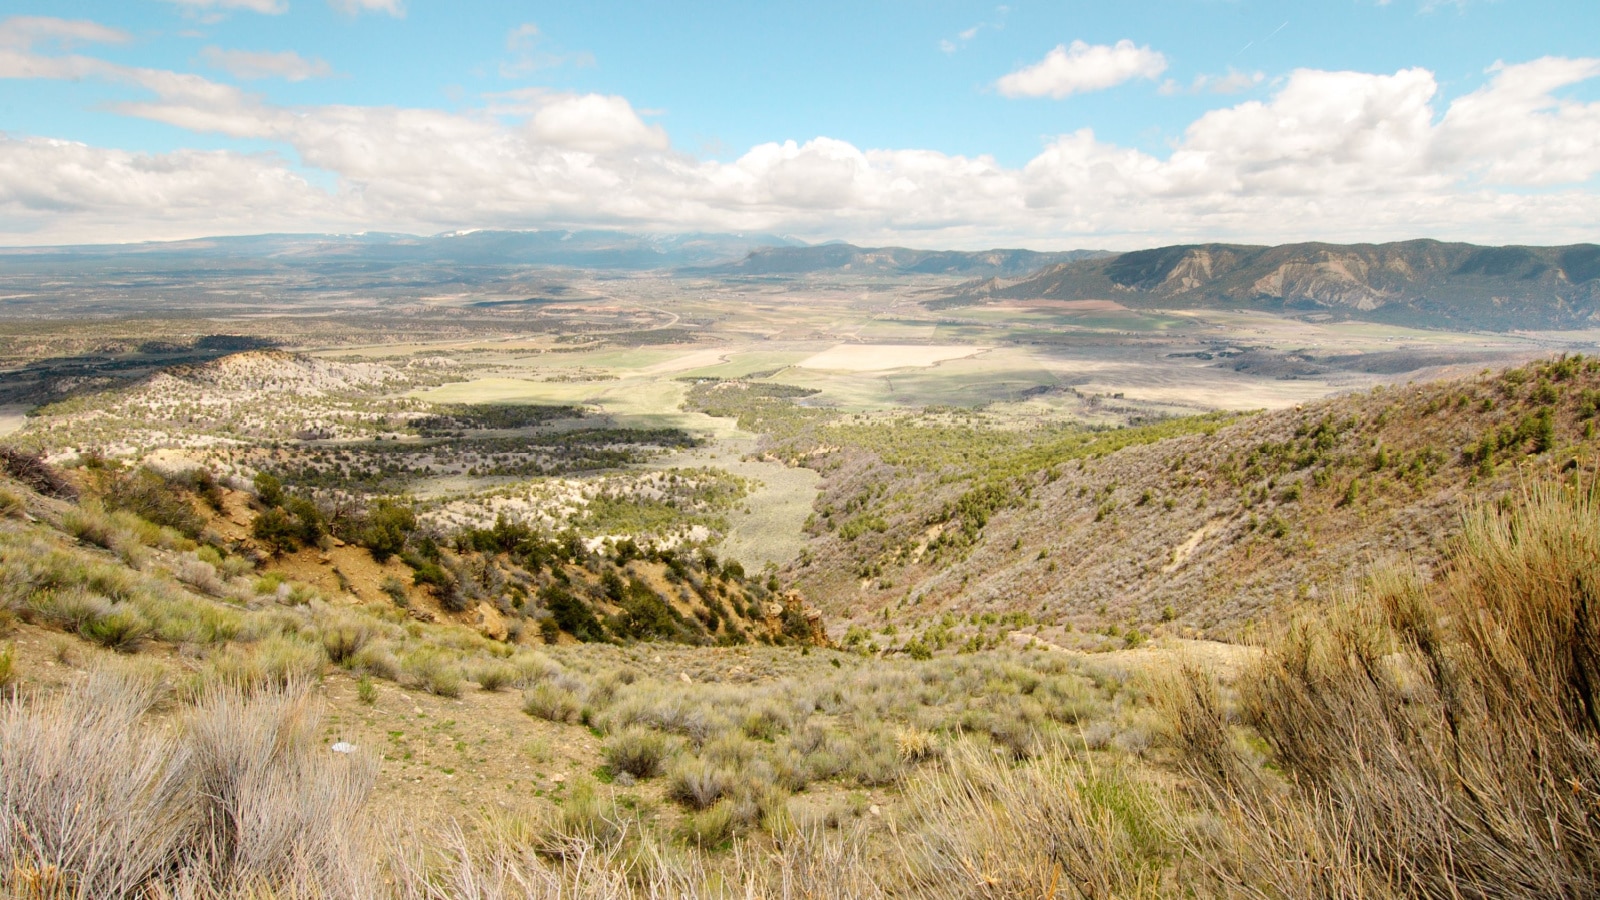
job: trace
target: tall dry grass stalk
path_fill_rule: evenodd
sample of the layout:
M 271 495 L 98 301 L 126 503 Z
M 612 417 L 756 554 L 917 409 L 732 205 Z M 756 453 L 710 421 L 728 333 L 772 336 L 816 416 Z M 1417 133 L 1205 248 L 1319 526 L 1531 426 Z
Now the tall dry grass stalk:
M 173 728 L 146 723 L 143 716 L 162 697 L 162 686 L 135 666 L 101 668 L 73 687 L 31 704 L 11 700 L 0 714 L 0 858 L 9 862 L 4 884 L 14 895 L 56 898 L 211 897 L 262 895 L 372 897 L 371 869 L 361 858 L 361 808 L 374 779 L 375 765 L 368 757 L 335 757 L 317 740 L 318 720 L 303 683 L 246 696 L 229 689 L 210 694 Z
M 13 698 L 0 711 L 0 861 L 9 866 L 8 887 L 20 896 L 117 898 L 131 896 L 174 866 L 190 836 L 195 797 L 184 782 L 190 756 L 174 735 L 140 729 L 136 724 L 158 696 L 151 682 L 108 670 L 92 674 L 76 689 L 27 705 Z
M 952 749 L 946 769 L 910 784 L 905 802 L 912 815 L 898 841 L 910 895 L 961 898 L 1092 898 L 1157 896 L 1171 863 L 1159 818 L 1166 813 L 1147 788 L 1121 770 L 1072 759 L 1063 747 L 1056 747 L 1031 766 L 1019 766 L 980 742 L 964 741 Z
M 1226 883 L 1249 895 L 1300 897 L 1384 896 L 1441 898 L 1590 897 L 1600 888 L 1600 719 L 1595 692 L 1600 683 L 1600 506 L 1593 491 L 1539 484 L 1508 510 L 1487 507 L 1470 514 L 1443 577 L 1430 584 L 1409 572 L 1386 571 L 1330 614 L 1297 622 L 1239 684 L 1241 717 L 1264 741 L 1286 778 L 1274 784 L 1242 778 L 1208 722 L 1221 714 L 1216 699 L 1195 688 L 1182 703 L 1191 727 L 1177 731 L 1204 806 L 1216 812 L 1225 831 L 1250 834 L 1253 844 L 1240 840 L 1191 849 L 1209 858 Z

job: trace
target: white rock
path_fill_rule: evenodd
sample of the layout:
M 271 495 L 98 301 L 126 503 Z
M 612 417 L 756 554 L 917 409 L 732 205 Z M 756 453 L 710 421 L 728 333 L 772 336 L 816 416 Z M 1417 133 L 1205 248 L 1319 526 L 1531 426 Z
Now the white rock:
M 331 749 L 336 753 L 347 754 L 352 753 L 356 751 L 356 746 L 347 742 L 341 741 L 332 745 Z

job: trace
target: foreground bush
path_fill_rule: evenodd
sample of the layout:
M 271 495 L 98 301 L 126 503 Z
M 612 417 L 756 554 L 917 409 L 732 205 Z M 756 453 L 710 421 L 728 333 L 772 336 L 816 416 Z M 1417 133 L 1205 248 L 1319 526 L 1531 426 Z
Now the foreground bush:
M 68 691 L 30 706 L 10 703 L 0 715 L 0 856 L 11 861 L 6 881 L 13 895 L 72 898 L 142 897 L 183 884 L 197 896 L 230 896 L 252 891 L 293 891 L 330 896 L 361 887 L 366 878 L 352 863 L 352 822 L 370 790 L 376 767 L 360 755 L 330 759 L 318 738 L 319 720 L 302 684 L 247 697 L 232 691 L 213 692 L 189 713 L 181 730 L 144 727 L 140 718 L 161 695 L 159 683 L 132 670 L 103 669 Z
M 1286 629 L 1232 685 L 1195 664 L 1151 681 L 1085 665 L 1116 701 L 1110 705 L 1059 655 L 1027 668 L 1004 656 L 963 657 L 766 684 L 660 683 L 592 665 L 569 672 L 543 655 L 524 652 L 488 680 L 515 677 L 529 713 L 559 723 L 586 722 L 607 735 L 603 751 L 613 773 L 664 774 L 663 794 L 683 807 L 670 836 L 654 833 L 622 798 L 584 777 L 559 804 L 525 797 L 532 808 L 437 834 L 398 836 L 370 827 L 371 762 L 334 755 L 321 743 L 304 682 L 323 666 L 330 645 L 288 629 L 304 617 L 280 610 L 277 630 L 210 658 L 215 679 L 192 710 L 159 707 L 166 728 L 145 716 L 163 692 L 149 677 L 113 669 L 53 696 L 23 692 L 0 709 L 0 860 L 0 893 L 36 897 L 247 897 L 456 898 L 784 897 L 1097 898 L 1115 897 L 1412 898 L 1590 897 L 1600 893 L 1600 647 L 1600 503 L 1593 494 L 1555 486 L 1531 489 L 1518 507 L 1475 512 L 1437 581 L 1384 573 L 1358 594 Z M 136 585 L 33 553 L 0 570 L 0 599 L 65 628 L 76 628 L 118 603 L 160 610 Z M 851 809 L 788 807 L 809 779 L 840 779 L 902 795 L 883 811 L 863 793 Z M 457 651 L 413 648 L 406 664 L 418 687 L 461 680 Z M 1113 705 L 1138 708 L 1115 722 L 1052 731 Z M 384 638 L 349 652 L 352 669 L 379 665 Z
M 1388 575 L 1327 623 L 1296 626 L 1242 689 L 1243 713 L 1291 773 L 1321 843 L 1336 845 L 1351 868 L 1406 895 L 1436 897 L 1591 897 L 1600 886 L 1600 562 L 1600 503 L 1593 492 L 1547 485 L 1535 488 L 1509 513 L 1489 507 L 1470 516 L 1446 575 L 1432 585 L 1410 575 Z

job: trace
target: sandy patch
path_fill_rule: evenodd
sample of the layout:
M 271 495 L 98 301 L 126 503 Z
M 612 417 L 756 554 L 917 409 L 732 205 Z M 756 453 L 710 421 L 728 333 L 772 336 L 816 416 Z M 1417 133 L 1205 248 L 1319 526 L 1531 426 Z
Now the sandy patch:
M 713 366 L 728 361 L 728 351 L 724 349 L 710 349 L 690 353 L 640 369 L 641 374 L 663 374 Z
M 1012 301 L 994 305 L 998 308 L 1029 309 L 1045 309 L 1084 312 L 1103 312 L 1126 311 L 1126 307 L 1114 301 L 1093 299 L 1085 300 L 1069 300 L 1034 299 L 1030 300 Z
M 1184 542 L 1174 549 L 1171 562 L 1162 569 L 1163 573 L 1170 573 L 1174 571 L 1184 563 L 1203 540 L 1221 528 L 1220 523 L 1213 521 L 1205 524 L 1190 535 Z
M 861 372 L 932 366 L 944 361 L 971 357 L 986 352 L 991 348 L 966 345 L 897 345 L 875 344 L 841 344 L 816 354 L 798 363 L 799 367 L 812 369 Z
M 14 406 L 0 406 L 0 437 L 5 437 L 20 430 L 26 423 L 25 413 L 28 407 L 21 405 Z

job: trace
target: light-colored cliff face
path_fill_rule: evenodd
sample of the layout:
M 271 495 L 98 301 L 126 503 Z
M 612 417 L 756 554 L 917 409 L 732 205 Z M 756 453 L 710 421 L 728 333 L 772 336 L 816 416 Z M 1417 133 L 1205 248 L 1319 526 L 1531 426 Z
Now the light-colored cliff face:
M 1197 249 L 1190 252 L 1174 267 L 1163 281 L 1160 288 L 1169 291 L 1182 291 L 1193 290 L 1206 284 L 1214 277 L 1215 261 L 1211 252 L 1206 249 Z
M 1368 261 L 1352 254 L 1328 254 L 1326 258 L 1314 261 L 1284 263 L 1254 282 L 1251 288 L 1256 296 L 1280 298 L 1289 302 L 1313 302 L 1324 306 L 1345 307 L 1368 312 L 1383 305 L 1393 295 L 1372 286 Z

